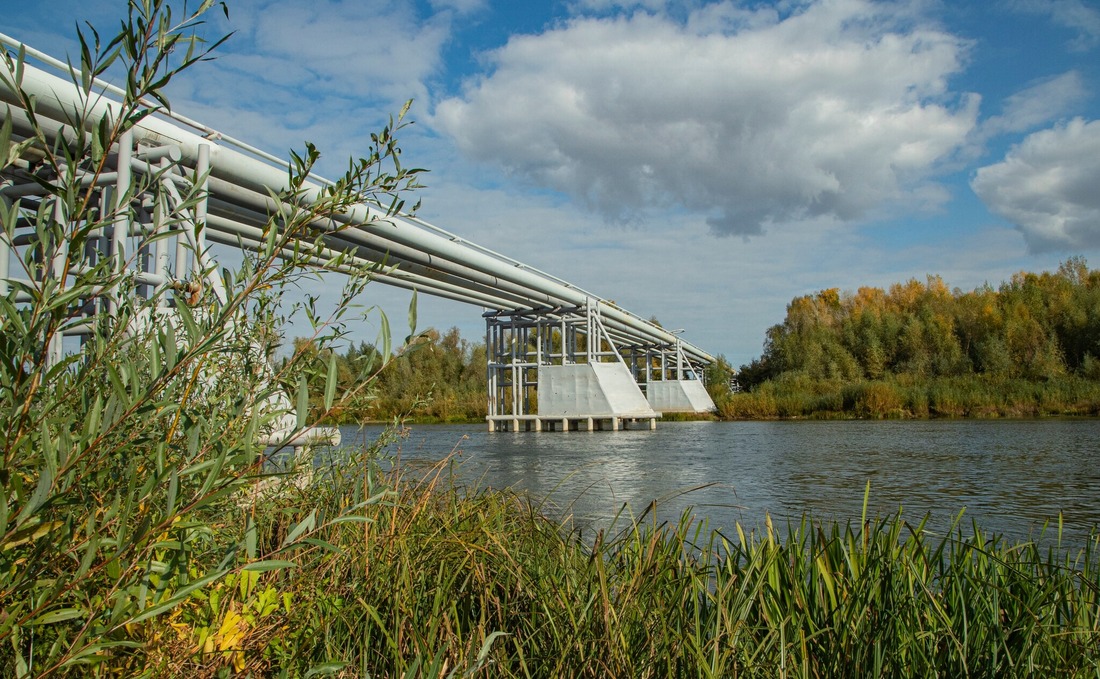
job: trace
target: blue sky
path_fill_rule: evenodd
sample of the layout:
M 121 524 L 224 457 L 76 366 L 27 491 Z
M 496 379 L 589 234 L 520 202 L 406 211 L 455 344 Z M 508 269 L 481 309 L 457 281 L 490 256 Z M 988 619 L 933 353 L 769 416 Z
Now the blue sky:
M 939 274 L 954 288 L 997 285 L 1019 270 L 1049 270 L 1074 254 L 1097 260 L 1100 228 L 1100 1 L 1054 0 L 872 2 L 868 0 L 744 2 L 413 0 L 242 0 L 210 15 L 207 35 L 235 32 L 218 56 L 173 84 L 170 95 L 176 110 L 279 155 L 310 140 L 325 153 L 322 169 L 334 174 L 368 144 L 369 134 L 412 97 L 414 126 L 402 137 L 406 164 L 429 168 L 420 216 L 446 229 L 552 273 L 684 333 L 690 341 L 739 365 L 760 354 L 766 328 L 781 321 L 791 297 L 833 287 L 850 290 Z M 5 2 L 5 32 L 58 56 L 74 52 L 74 19 L 112 27 L 125 9 L 122 1 Z M 421 325 L 457 326 L 471 339 L 483 332 L 478 309 L 421 297 Z M 376 285 L 367 294 L 400 319 L 407 295 Z

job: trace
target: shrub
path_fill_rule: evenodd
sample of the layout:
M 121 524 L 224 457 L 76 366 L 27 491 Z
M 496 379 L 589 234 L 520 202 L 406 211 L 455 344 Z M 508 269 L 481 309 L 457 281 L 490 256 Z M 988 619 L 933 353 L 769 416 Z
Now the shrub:
M 135 174 L 130 186 L 110 199 L 99 192 L 109 156 L 130 128 L 167 105 L 162 89 L 176 75 L 207 58 L 220 41 L 206 47 L 193 35 L 213 1 L 176 21 L 166 0 L 132 0 L 118 36 L 103 43 L 95 32 L 80 33 L 81 54 L 72 81 L 87 96 L 84 109 L 67 111 L 72 134 L 55 137 L 21 86 L 25 53 L 5 54 L 0 77 L 24 108 L 7 111 L 0 137 L 4 176 L 40 185 L 42 197 L 5 201 L 0 214 L 6 245 L 24 244 L 19 262 L 27 279 L 7 281 L 0 297 L 0 587 L 0 667 L 18 677 L 68 672 L 131 675 L 155 669 L 168 630 L 196 600 L 206 600 L 213 632 L 204 639 L 227 651 L 243 610 L 212 603 L 218 592 L 237 591 L 255 620 L 271 614 L 270 601 L 260 603 L 263 574 L 289 567 L 303 548 L 318 549 L 312 536 L 327 522 L 353 519 L 359 507 L 346 505 L 324 518 L 282 496 L 256 511 L 264 485 L 261 439 L 291 423 L 286 440 L 310 426 L 304 406 L 294 413 L 280 383 L 298 384 L 301 407 L 307 378 L 301 354 L 294 354 L 277 375 L 268 364 L 263 348 L 282 323 L 280 294 L 323 268 L 347 271 L 349 282 L 330 319 L 342 316 L 368 279 L 372 268 L 352 266 L 342 254 L 326 255 L 311 223 L 342 212 L 349 204 L 392 197 L 415 184 L 415 175 L 395 163 L 399 150 L 388 128 L 366 159 L 356 163 L 313 204 L 298 200 L 320 154 L 311 146 L 289 164 L 288 186 L 277 196 L 288 208 L 265 224 L 264 237 L 235 275 L 218 278 L 210 267 L 199 275 L 224 285 L 224 296 L 207 291 L 192 308 L 165 286 L 139 297 L 137 281 L 112 256 L 88 261 L 80 255 L 120 221 L 129 223 L 132 200 L 145 196 L 158 205 L 166 190 L 158 175 Z M 125 71 L 127 95 L 112 115 L 96 114 L 97 78 L 111 65 Z M 185 217 L 200 199 L 200 181 L 194 181 L 162 216 L 169 229 L 194 228 Z M 60 352 L 63 330 L 83 321 L 82 308 L 112 308 L 93 319 L 88 339 L 72 354 Z M 317 317 L 315 342 L 326 348 L 343 332 Z M 268 540 L 260 540 L 257 514 L 276 518 Z M 32 133 L 20 141 L 13 133 L 13 116 L 23 116 Z M 144 235 L 131 253 L 156 245 L 156 233 Z M 328 388 L 322 416 L 338 404 Z
M 880 418 L 897 414 L 902 409 L 902 399 L 893 385 L 882 382 L 865 383 L 856 401 L 856 410 L 864 416 Z

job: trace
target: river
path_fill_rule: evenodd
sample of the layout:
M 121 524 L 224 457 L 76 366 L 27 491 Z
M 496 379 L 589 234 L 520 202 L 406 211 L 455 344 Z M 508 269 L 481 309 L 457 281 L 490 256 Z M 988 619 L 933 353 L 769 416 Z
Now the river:
M 732 529 L 737 521 L 747 528 L 761 527 L 768 513 L 778 525 L 809 512 L 816 520 L 860 520 L 866 484 L 870 483 L 869 514 L 882 516 L 899 510 L 913 524 L 929 514 L 931 533 L 944 533 L 961 511 L 966 532 L 974 519 L 983 531 L 1000 533 L 1014 540 L 1035 539 L 1046 521 L 1052 538 L 1061 512 L 1065 544 L 1080 545 L 1100 520 L 1100 419 L 1044 419 L 1038 420 L 822 421 L 736 422 L 660 422 L 656 431 L 537 433 L 488 433 L 484 425 L 415 425 L 388 452 L 419 465 L 454 455 L 461 481 L 472 486 L 513 487 L 545 500 L 548 515 L 571 513 L 581 527 L 606 527 L 618 512 L 638 514 L 656 499 L 660 519 L 675 520 L 687 506 L 712 528 Z M 343 427 L 344 444 L 374 440 L 381 427 Z

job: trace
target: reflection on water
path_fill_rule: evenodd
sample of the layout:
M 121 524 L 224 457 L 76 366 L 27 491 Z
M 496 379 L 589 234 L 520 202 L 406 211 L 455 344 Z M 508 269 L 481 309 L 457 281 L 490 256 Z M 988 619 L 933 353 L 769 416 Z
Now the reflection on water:
M 659 423 L 657 431 L 540 433 L 510 432 L 487 433 L 482 425 L 413 425 L 408 437 L 390 448 L 407 460 L 435 461 L 458 450 L 461 478 L 473 485 L 520 488 L 549 501 L 550 511 L 570 511 L 581 525 L 604 525 L 625 507 L 637 515 L 656 499 L 661 519 L 676 519 L 686 506 L 715 528 L 731 528 L 736 521 L 750 528 L 762 525 L 764 516 L 799 519 L 805 511 L 820 519 L 859 520 L 866 483 L 871 482 L 870 512 L 881 515 L 900 510 L 912 523 L 931 513 L 931 529 L 942 532 L 963 509 L 965 526 L 974 518 L 982 528 L 1018 539 L 1035 537 L 1046 520 L 1056 527 L 1059 511 L 1070 539 L 1079 542 L 1100 519 L 1100 420 L 1028 420 L 1022 421 L 820 422 L 709 422 Z M 344 428 L 344 443 L 374 439 L 381 428 Z

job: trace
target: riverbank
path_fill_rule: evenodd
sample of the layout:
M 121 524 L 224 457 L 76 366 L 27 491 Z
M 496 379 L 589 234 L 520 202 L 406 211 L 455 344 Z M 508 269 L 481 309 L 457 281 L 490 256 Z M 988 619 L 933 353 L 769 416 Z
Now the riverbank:
M 870 418 L 878 419 L 977 418 L 1026 418 L 1050 416 L 1100 416 L 1100 381 L 1074 376 L 1064 376 L 1042 381 L 977 375 L 962 377 L 947 377 L 919 379 L 903 376 L 880 380 L 842 381 L 814 380 L 793 376 L 763 383 L 750 392 L 724 395 L 715 400 L 722 419 L 769 419 L 792 418 L 837 419 Z

